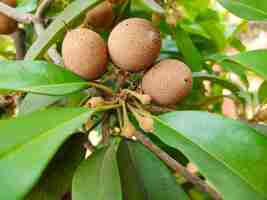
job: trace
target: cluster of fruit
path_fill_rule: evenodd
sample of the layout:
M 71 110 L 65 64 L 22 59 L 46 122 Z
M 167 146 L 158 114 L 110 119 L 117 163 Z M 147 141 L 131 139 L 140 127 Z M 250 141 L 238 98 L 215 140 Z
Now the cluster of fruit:
M 160 53 L 161 45 L 160 31 L 156 29 L 150 21 L 140 18 L 130 18 L 121 22 L 114 27 L 109 36 L 107 45 L 98 33 L 86 28 L 79 28 L 69 31 L 65 37 L 63 42 L 62 53 L 65 66 L 72 71 L 87 80 L 94 80 L 100 77 L 104 74 L 107 68 L 108 60 L 110 58 L 114 66 L 118 67 L 122 70 L 132 72 L 146 71 L 141 84 L 143 92 L 151 97 L 153 101 L 161 105 L 168 105 L 175 104 L 188 94 L 192 87 L 192 74 L 190 69 L 183 63 L 175 59 L 165 59 L 153 66 Z M 102 28 L 111 27 L 113 16 L 111 3 L 105 1 L 92 10 L 88 12 L 87 17 L 90 24 L 97 28 Z
M 84 27 L 80 27 L 72 30 L 67 33 L 64 39 L 62 47 L 62 54 L 65 66 L 70 70 L 87 80 L 94 80 L 99 78 L 106 72 L 108 63 L 110 58 L 114 66 L 119 68 L 124 71 L 135 72 L 145 71 L 142 82 L 142 89 L 144 93 L 148 95 L 157 103 L 161 105 L 170 105 L 175 104 L 188 94 L 192 87 L 192 74 L 189 68 L 183 63 L 174 59 L 168 59 L 162 60 L 154 66 L 154 64 L 160 53 L 161 45 L 161 40 L 160 31 L 148 20 L 140 18 L 130 18 L 121 22 L 114 27 L 109 36 L 107 44 L 97 32 Z M 97 30 L 107 30 L 112 28 L 114 20 L 113 3 L 119 3 L 110 0 L 103 2 L 88 12 L 86 18 L 88 23 Z M 9 34 L 14 32 L 17 28 L 17 22 L 6 16 L 0 13 L 0 34 Z M 2 0 L 0 1 L 14 7 L 16 6 L 16 0 Z

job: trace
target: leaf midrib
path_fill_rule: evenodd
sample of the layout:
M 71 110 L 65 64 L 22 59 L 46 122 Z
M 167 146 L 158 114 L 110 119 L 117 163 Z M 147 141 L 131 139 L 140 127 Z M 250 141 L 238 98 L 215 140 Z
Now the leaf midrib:
M 254 192 L 259 193 L 265 197 L 265 195 L 260 191 L 252 185 L 239 173 L 222 160 L 216 157 L 216 155 L 211 154 L 204 149 L 201 145 L 195 143 L 189 138 L 188 138 L 184 135 L 179 132 L 174 128 L 167 123 L 157 117 L 154 117 L 154 118 L 165 126 L 176 132 L 186 140 L 190 143 L 196 146 L 202 150 L 202 151 L 206 153 L 212 158 L 216 161 L 216 160 L 228 169 L 239 178 L 245 182 L 248 186 L 254 190 Z
M 68 82 L 62 83 L 46 84 L 42 84 L 35 86 L 22 87 L 20 88 L 19 86 L 18 89 L 23 90 L 40 88 L 51 87 L 60 87 L 68 85 L 76 85 L 85 84 L 86 86 L 87 82 L 82 82 L 83 81 L 79 82 Z M 13 89 L 18 87 L 7 87 L 9 89 Z M 0 82 L 0 86 L 1 88 L 1 84 Z
M 236 1 L 232 2 L 229 3 L 234 4 L 239 5 L 244 7 L 255 11 L 265 16 L 266 17 L 267 17 L 267 13 L 266 13 L 263 11 L 257 8 L 253 7 L 251 7 L 239 1 L 238 2 Z M 219 0 L 222 1 L 224 0 Z

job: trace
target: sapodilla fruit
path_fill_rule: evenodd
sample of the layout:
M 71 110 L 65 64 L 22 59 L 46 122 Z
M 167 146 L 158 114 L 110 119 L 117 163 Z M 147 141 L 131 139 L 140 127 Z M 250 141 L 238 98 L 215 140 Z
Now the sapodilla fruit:
M 93 27 L 100 30 L 105 30 L 111 27 L 113 23 L 114 15 L 112 5 L 110 2 L 106 1 L 104 1 L 88 12 L 86 16 L 87 23 Z
M 1 13 L 0 14 L 0 34 L 10 34 L 16 31 L 17 27 L 17 23 L 16 21 Z M 4 3 L 12 7 L 16 7 L 16 0 L 0 0 L 0 2 Z
M 137 72 L 143 70 L 151 66 L 158 56 L 160 52 L 161 44 L 160 32 L 154 27 L 150 21 L 144 19 L 138 18 L 130 18 L 119 23 L 112 31 L 109 37 L 108 42 L 108 47 L 110 56 L 112 60 L 114 65 L 126 71 Z
M 70 70 L 75 73 L 79 75 L 83 78 L 87 80 L 94 80 L 101 76 L 105 72 L 107 68 L 108 59 L 107 48 L 105 43 L 101 36 L 95 32 L 85 28 L 78 28 L 68 32 L 64 39 L 62 47 L 62 54 L 65 66 Z
M 173 59 L 165 59 L 160 62 L 151 68 L 144 76 L 142 82 L 142 88 L 145 94 L 150 95 L 153 101 L 161 105 L 173 105 L 177 103 L 184 97 L 188 95 L 192 88 L 192 73 L 190 69 L 183 63 L 177 60 Z

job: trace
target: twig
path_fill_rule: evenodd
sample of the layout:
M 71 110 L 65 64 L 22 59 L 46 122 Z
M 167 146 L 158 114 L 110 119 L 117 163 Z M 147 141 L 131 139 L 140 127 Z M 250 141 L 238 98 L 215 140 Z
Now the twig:
M 21 12 L 1 2 L 0 3 L 0 13 L 2 13 L 7 16 L 19 22 L 28 24 L 30 23 L 34 23 L 34 26 L 38 36 L 39 35 L 44 31 L 44 26 L 42 22 L 42 15 L 44 11 L 49 5 L 52 1 L 53 0 L 44 0 L 40 5 L 38 8 L 35 16 L 31 14 L 27 13 Z M 48 51 L 48 53 L 51 58 L 55 64 L 62 64 L 62 60 L 61 57 L 55 48 L 50 48 Z M 21 59 L 22 55 L 22 53 L 20 56 Z
M 152 113 L 163 113 L 176 111 L 176 110 L 171 108 L 158 106 L 154 105 L 147 105 L 149 106 L 145 106 L 146 110 L 147 110 Z
M 49 56 L 55 64 L 61 65 L 63 63 L 62 59 L 60 55 L 57 51 L 55 47 L 52 47 L 48 49 L 48 54 Z M 40 20 L 35 20 L 34 23 L 34 27 L 36 32 L 39 37 L 45 29 L 44 30 L 44 26 L 42 22 L 41 21 L 43 20 L 38 19 Z
M 16 60 L 23 60 L 26 53 L 25 37 L 25 33 L 24 30 L 20 29 L 18 29 L 12 36 L 14 40 L 16 51 Z
M 136 139 L 138 140 L 157 156 L 159 158 L 166 163 L 167 167 L 168 166 L 176 172 L 178 172 L 183 176 L 189 181 L 199 188 L 200 190 L 209 194 L 215 200 L 222 200 L 222 199 L 218 193 L 206 183 L 201 179 L 197 176 L 191 173 L 183 166 L 178 162 L 172 158 L 158 147 L 154 144 L 153 144 L 151 140 L 141 133 L 137 131 L 136 130 L 135 135 Z
M 35 16 L 39 19 L 42 19 L 44 11 L 47 9 L 45 8 L 48 8 L 53 1 L 54 0 L 43 0 L 37 9 Z
M 105 113 L 103 119 L 104 117 L 102 124 L 102 136 L 103 136 L 102 140 L 102 144 L 106 145 L 107 143 L 108 145 L 109 133 L 109 119 L 110 115 L 109 113 Z
M 2 13 L 7 16 L 19 22 L 28 24 L 34 21 L 34 16 L 28 13 L 26 13 L 19 11 L 14 8 L 11 7 L 4 3 L 0 2 L 0 13 Z

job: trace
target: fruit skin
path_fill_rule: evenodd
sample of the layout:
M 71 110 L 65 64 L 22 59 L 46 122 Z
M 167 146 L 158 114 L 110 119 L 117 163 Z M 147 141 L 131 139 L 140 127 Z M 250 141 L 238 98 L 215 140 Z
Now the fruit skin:
M 64 39 L 62 47 L 62 54 L 65 66 L 73 72 L 79 75 L 83 78 L 87 80 L 94 80 L 98 78 L 105 72 L 107 68 L 108 58 L 107 48 L 105 43 L 101 36 L 95 32 L 85 28 L 78 28 L 68 32 Z
M 0 34 L 10 34 L 16 31 L 17 29 L 17 22 L 14 20 L 10 18 L 5 15 L 0 13 Z M 16 0 L 0 0 L 0 2 L 4 3 L 12 7 L 16 7 Z
M 110 2 L 106 1 L 104 1 L 88 12 L 86 16 L 86 20 L 88 24 L 89 25 L 97 29 L 102 30 L 106 30 L 110 28 L 113 24 L 114 15 L 112 5 Z
M 110 56 L 112 60 L 115 65 L 123 70 L 127 71 L 136 72 L 143 70 L 151 66 L 158 56 L 160 52 L 161 44 L 160 32 L 154 27 L 150 21 L 144 19 L 138 18 L 131 18 L 121 22 L 114 28 L 109 37 L 108 45 Z
M 183 63 L 177 60 L 173 59 L 165 59 L 160 62 L 151 68 L 144 76 L 142 82 L 142 88 L 145 94 L 150 95 L 153 101 L 161 105 L 173 105 L 177 103 L 184 97 L 188 95 L 192 88 L 192 73 L 190 69 Z

